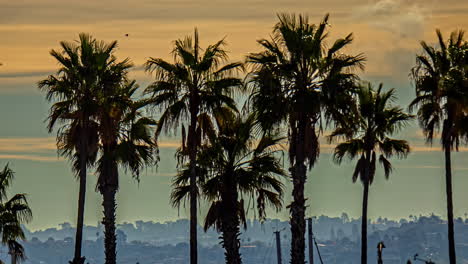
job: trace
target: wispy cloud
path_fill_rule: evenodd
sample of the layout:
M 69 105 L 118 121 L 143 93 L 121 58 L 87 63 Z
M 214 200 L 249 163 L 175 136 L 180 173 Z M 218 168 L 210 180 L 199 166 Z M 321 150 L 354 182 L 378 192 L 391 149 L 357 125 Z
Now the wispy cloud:
M 420 36 L 424 31 L 424 29 L 429 13 L 427 9 L 414 1 L 392 0 L 381 0 L 359 7 L 356 11 L 356 18 L 363 20 L 372 26 L 397 34 L 401 37 L 411 37 Z
M 0 138 L 0 159 L 16 159 L 36 161 L 56 161 L 63 160 L 62 158 L 58 158 L 56 154 L 57 152 L 55 137 L 38 137 L 36 138 Z M 158 143 L 160 148 L 174 149 L 180 147 L 180 142 L 173 140 L 165 140 Z M 158 174 L 162 175 L 165 173 L 158 173 Z
M 445 167 L 441 166 L 427 165 L 419 165 L 415 164 L 417 165 L 412 165 L 404 166 L 406 165 L 400 166 L 396 166 L 396 168 L 413 169 L 444 169 L 445 171 Z M 466 167 L 456 167 L 456 166 L 451 169 L 454 171 L 468 171 L 468 168 Z
M 48 162 L 60 162 L 64 160 L 63 158 L 57 157 L 46 156 L 34 155 L 22 155 L 16 154 L 18 155 L 12 154 L 0 154 L 0 159 L 7 160 L 27 160 L 31 161 Z
M 149 173 L 145 174 L 148 176 L 165 177 L 172 177 L 176 175 L 176 173 L 174 172 L 156 172 L 154 173 Z
M 0 138 L 0 152 L 26 152 L 30 153 L 47 152 L 56 151 L 55 137 L 39 137 L 37 138 Z
M 160 148 L 176 148 L 180 147 L 180 144 L 182 144 L 178 141 L 161 141 L 157 143 Z
M 0 78 L 15 78 L 34 77 L 44 77 L 54 72 L 51 70 L 49 71 L 32 71 L 14 72 L 0 72 Z

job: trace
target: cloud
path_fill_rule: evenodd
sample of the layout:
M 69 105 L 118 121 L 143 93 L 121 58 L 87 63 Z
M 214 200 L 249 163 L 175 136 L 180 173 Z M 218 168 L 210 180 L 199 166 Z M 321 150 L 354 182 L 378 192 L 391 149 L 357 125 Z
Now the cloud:
M 56 154 L 56 149 L 55 138 L 51 137 L 43 137 L 39 138 L 0 138 L 0 159 L 9 160 L 24 160 L 44 162 L 57 162 L 65 160 L 57 155 L 53 156 L 51 155 Z
M 180 147 L 180 141 L 160 141 L 159 143 L 158 141 L 158 146 L 161 148 L 176 148 Z
M 40 137 L 38 138 L 0 138 L 0 153 L 5 152 L 26 152 L 31 153 L 56 151 L 55 137 Z
M 15 159 L 37 161 L 53 162 L 62 160 L 64 159 L 51 155 L 56 155 L 57 151 L 55 137 L 39 137 L 35 138 L 0 138 L 0 159 Z M 180 142 L 173 140 L 164 140 L 158 143 L 158 146 L 163 149 L 174 149 L 180 147 Z M 161 176 L 168 176 L 163 173 L 157 173 Z
M 413 38 L 416 36 L 421 36 L 424 31 L 424 29 L 428 15 L 428 11 L 416 2 L 409 0 L 406 1 L 402 0 L 378 0 L 380 1 L 360 7 L 356 11 L 356 18 L 364 21 L 372 26 L 398 35 L 404 38 L 409 37 Z
M 177 173 L 173 172 L 156 172 L 154 173 L 149 173 L 145 175 L 147 176 L 164 177 L 173 177 L 177 175 Z
M 427 165 L 411 165 L 409 166 L 396 166 L 396 168 L 403 169 L 444 169 L 445 171 L 445 167 L 441 166 Z M 468 171 L 468 168 L 466 167 L 455 167 L 455 166 L 451 169 L 454 171 Z
M 44 156 L 34 155 L 25 155 L 5 154 L 0 154 L 0 159 L 9 160 L 27 160 L 31 161 L 48 162 L 60 162 L 64 160 L 63 158 L 57 157 Z
M 0 74 L 0 78 L 14 78 L 33 77 L 40 77 L 42 78 L 48 75 L 53 73 L 53 71 L 25 71 L 23 72 L 1 72 Z
M 136 0 L 131 2 L 123 0 L 105 1 L 61 1 L 57 0 L 35 1 L 26 0 L 24 1 L 11 1 L 7 3 L 3 3 L 0 12 L 0 20 L 1 24 L 29 23 L 34 24 L 93 24 L 105 21 L 114 21 L 119 20 L 132 21 L 136 20 L 167 21 L 174 23 L 205 20 L 217 21 L 224 20 L 250 20 L 254 21 L 275 19 L 275 13 L 279 11 L 295 11 L 300 12 L 309 11 L 310 15 L 322 17 L 325 12 L 320 11 L 307 0 L 285 1 L 269 1 L 263 0 L 259 1 L 245 0 L 237 1 L 219 0 L 214 3 L 208 0 L 186 0 L 158 1 Z M 327 10 L 335 10 L 334 14 L 338 15 L 349 10 L 340 10 L 342 6 L 329 5 Z M 35 11 L 31 15 L 31 10 Z

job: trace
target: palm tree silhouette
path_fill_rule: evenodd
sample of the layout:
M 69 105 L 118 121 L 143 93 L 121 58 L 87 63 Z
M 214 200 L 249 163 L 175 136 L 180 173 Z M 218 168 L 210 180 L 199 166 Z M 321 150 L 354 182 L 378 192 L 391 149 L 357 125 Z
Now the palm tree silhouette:
M 158 123 L 156 134 L 156 139 L 163 130 L 175 130 L 180 124 L 182 138 L 181 157 L 188 157 L 190 170 L 190 264 L 197 264 L 197 186 L 196 157 L 203 138 L 211 128 L 211 118 L 213 111 L 223 105 L 235 109 L 235 101 L 231 98 L 232 88 L 241 87 L 243 82 L 238 78 L 234 77 L 233 72 L 242 69 L 242 63 L 228 63 L 221 66 L 222 63 L 227 61 L 227 53 L 224 48 L 226 44 L 223 39 L 209 46 L 204 50 L 200 49 L 198 32 L 195 28 L 194 38 L 186 37 L 175 41 L 175 46 L 172 52 L 174 56 L 174 64 L 159 58 L 150 58 L 146 63 L 146 70 L 155 74 L 156 81 L 146 89 L 147 93 L 152 94 L 152 104 L 163 112 Z M 188 134 L 185 128 L 184 122 L 188 122 Z
M 47 99 L 53 102 L 48 119 L 49 134 L 58 126 L 57 139 L 58 152 L 72 161 L 72 168 L 79 180 L 78 218 L 76 232 L 74 257 L 71 263 L 78 264 L 83 264 L 85 260 L 81 255 L 82 234 L 84 217 L 86 186 L 87 167 L 92 166 L 96 157 L 98 135 L 97 134 L 97 125 L 95 121 L 97 110 L 97 93 L 102 85 L 101 80 L 109 69 L 107 64 L 111 58 L 111 54 L 117 43 L 105 44 L 96 40 L 87 34 L 80 33 L 78 43 L 60 42 L 63 51 L 52 50 L 50 54 L 59 62 L 60 67 L 57 73 L 38 83 L 40 89 L 45 90 Z
M 16 194 L 11 198 L 7 200 L 7 191 L 11 184 L 14 178 L 14 173 L 7 164 L 1 172 L 0 170 L 0 226 L 1 240 L 2 244 L 7 246 L 11 255 L 12 261 L 23 261 L 26 257 L 24 249 L 22 245 L 16 240 L 20 239 L 25 240 L 25 235 L 21 225 L 28 222 L 32 219 L 32 213 L 27 201 L 26 194 Z
M 378 160 L 384 170 L 385 178 L 388 179 L 392 170 L 392 166 L 388 158 L 395 156 L 399 158 L 405 158 L 411 149 L 407 141 L 390 138 L 391 135 L 402 129 L 413 116 L 405 113 L 400 107 L 390 105 L 396 100 L 394 88 L 384 92 L 381 83 L 376 91 L 369 83 L 358 88 L 356 92 L 356 112 L 348 118 L 348 122 L 344 122 L 333 131 L 329 137 L 330 141 L 336 138 L 344 138 L 345 141 L 337 145 L 334 152 L 334 159 L 339 165 L 345 156 L 351 159 L 358 159 L 352 178 L 354 183 L 359 179 L 363 185 L 362 221 L 361 256 L 361 264 L 367 264 L 367 210 L 368 204 L 369 188 L 373 181 L 376 171 L 377 153 L 380 153 Z
M 112 66 L 112 70 L 104 80 L 105 84 L 101 92 L 98 113 L 98 132 L 100 137 L 99 152 L 99 158 L 97 162 L 97 171 L 98 177 L 97 188 L 103 197 L 104 217 L 102 222 L 104 226 L 104 236 L 106 264 L 116 264 L 116 229 L 115 225 L 116 205 L 115 197 L 119 187 L 119 166 L 129 170 L 135 179 L 139 181 L 140 171 L 145 165 L 151 165 L 158 160 L 154 155 L 155 146 L 151 128 L 156 125 L 156 121 L 144 115 L 142 109 L 148 105 L 149 99 L 134 100 L 138 87 L 134 81 L 128 81 L 126 77 L 130 64 L 125 60 Z
M 446 184 L 449 253 L 450 263 L 455 264 L 456 258 L 454 234 L 451 159 L 451 150 L 457 150 L 463 139 L 468 139 L 468 111 L 466 107 L 468 103 L 467 74 L 468 44 L 464 39 L 464 31 L 453 31 L 448 41 L 444 40 L 441 32 L 437 29 L 438 44 L 434 47 L 421 40 L 421 45 L 424 53 L 416 57 L 416 66 L 412 69 L 411 76 L 415 83 L 416 97 L 410 105 L 410 110 L 417 108 L 417 116 L 427 142 L 432 144 L 434 136 L 442 127 L 441 142 L 442 148 L 445 154 Z
M 219 112 L 216 116 L 216 122 L 219 132 L 215 134 L 210 134 L 208 142 L 200 147 L 197 162 L 199 171 L 198 180 L 202 196 L 211 204 L 205 219 L 204 227 L 205 231 L 214 226 L 221 234 L 222 244 L 225 249 L 225 258 L 227 264 L 238 264 L 242 263 L 239 251 L 240 245 L 239 237 L 241 223 L 246 229 L 246 213 L 244 199 L 249 199 L 256 202 L 259 217 L 262 221 L 266 215 L 265 209 L 268 204 L 277 210 L 281 209 L 283 189 L 283 185 L 277 177 L 286 175 L 276 155 L 279 151 L 279 143 L 282 138 L 269 135 L 265 135 L 256 138 L 256 122 L 253 114 L 243 118 L 228 110 Z M 175 188 L 172 194 L 171 199 L 174 205 L 179 206 L 182 201 L 188 198 L 189 190 L 189 166 L 182 170 L 175 179 L 174 184 Z
M 263 52 L 250 54 L 247 58 L 247 62 L 253 67 L 250 84 L 253 88 L 253 93 L 250 98 L 250 104 L 263 128 L 268 131 L 279 129 L 286 124 L 289 138 L 289 154 L 293 187 L 293 201 L 289 207 L 291 216 L 291 263 L 303 264 L 305 260 L 305 207 L 304 186 L 306 181 L 307 165 L 310 170 L 315 163 L 319 155 L 319 143 L 318 138 L 323 125 L 335 121 L 339 122 L 344 114 L 349 111 L 349 105 L 350 91 L 354 88 L 357 77 L 353 72 L 356 68 L 363 68 L 364 57 L 360 55 L 354 56 L 343 54 L 343 49 L 353 42 L 352 34 L 336 40 L 330 47 L 326 44 L 328 21 L 328 14 L 319 25 L 309 24 L 307 16 L 298 15 L 279 14 L 279 21 L 274 28 L 271 40 L 262 39 L 257 42 L 264 48 Z

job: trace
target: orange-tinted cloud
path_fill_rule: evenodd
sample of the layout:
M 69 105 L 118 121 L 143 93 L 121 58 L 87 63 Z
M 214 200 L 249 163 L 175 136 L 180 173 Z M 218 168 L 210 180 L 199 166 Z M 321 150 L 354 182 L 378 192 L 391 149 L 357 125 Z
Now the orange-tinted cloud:
M 172 41 L 192 33 L 194 27 L 200 27 L 202 45 L 227 36 L 231 58 L 235 60 L 241 59 L 249 52 L 258 50 L 257 39 L 268 37 L 276 20 L 276 12 L 292 12 L 309 14 L 311 22 L 318 23 L 325 13 L 331 13 L 330 23 L 333 38 L 354 32 L 356 37 L 356 43 L 349 50 L 353 52 L 364 52 L 368 58 L 366 76 L 389 76 L 407 82 L 407 74 L 414 59 L 412 55 L 419 50 L 419 39 L 435 40 L 434 29 L 439 26 L 444 32 L 468 26 L 462 10 L 468 10 L 468 2 L 458 1 L 381 0 L 370 3 L 365 0 L 336 0 L 314 3 L 304 0 L 290 1 L 276 0 L 236 1 L 220 0 L 214 4 L 209 0 L 187 1 L 183 0 L 165 1 L 150 1 L 138 0 L 130 2 L 121 0 L 113 1 L 62 1 L 56 0 L 36 1 L 28 0 L 3 2 L 0 14 L 0 33 L 3 37 L 0 46 L 0 60 L 4 65 L 0 67 L 0 79 L 2 74 L 18 77 L 16 81 L 0 82 L 0 91 L 13 87 L 17 91 L 20 81 L 28 92 L 35 89 L 35 84 L 41 76 L 34 79 L 27 78 L 21 74 L 31 75 L 53 71 L 57 65 L 48 53 L 50 49 L 59 47 L 58 42 L 64 40 L 71 41 L 77 38 L 78 32 L 89 32 L 99 39 L 119 41 L 119 58 L 130 57 L 138 67 L 150 56 L 169 58 Z M 138 81 L 146 81 L 151 78 L 142 72 L 135 75 Z
M 0 154 L 0 159 L 7 160 L 26 160 L 30 161 L 47 162 L 60 162 L 64 160 L 63 158 L 57 157 L 44 156 L 34 155 L 30 155 L 10 154 Z

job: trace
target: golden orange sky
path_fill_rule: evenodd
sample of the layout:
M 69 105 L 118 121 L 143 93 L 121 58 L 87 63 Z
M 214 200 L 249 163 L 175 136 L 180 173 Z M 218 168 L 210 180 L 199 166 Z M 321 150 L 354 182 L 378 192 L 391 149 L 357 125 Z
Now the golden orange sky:
M 439 27 L 447 36 L 450 31 L 459 28 L 466 28 L 468 21 L 465 16 L 468 6 L 468 1 L 425 1 L 395 0 L 365 1 L 361 0 L 297 1 L 262 0 L 214 1 L 203 0 L 199 1 L 168 0 L 160 1 L 137 0 L 133 1 L 90 1 L 36 0 L 8 1 L 2 0 L 0 12 L 0 33 L 2 37 L 0 44 L 0 61 L 4 64 L 0 71 L 0 91 L 8 91 L 35 90 L 34 83 L 41 77 L 54 70 L 57 66 L 48 53 L 51 48 L 58 48 L 59 40 L 76 40 L 78 32 L 89 32 L 99 39 L 119 41 L 119 58 L 130 57 L 136 66 L 141 66 L 149 56 L 158 57 L 169 57 L 172 41 L 192 33 L 194 27 L 199 27 L 202 43 L 209 43 L 226 36 L 232 60 L 241 60 L 249 52 L 256 51 L 258 47 L 255 41 L 260 38 L 267 37 L 276 21 L 276 12 L 292 12 L 309 14 L 311 22 L 318 23 L 326 12 L 332 14 L 330 19 L 332 38 L 354 32 L 355 42 L 349 51 L 354 53 L 363 52 L 368 58 L 365 76 L 381 76 L 390 77 L 401 82 L 407 81 L 408 71 L 414 61 L 414 53 L 418 51 L 420 39 L 431 41 L 435 38 L 434 30 Z M 137 70 L 134 75 L 137 80 L 144 81 L 149 78 L 147 74 Z

